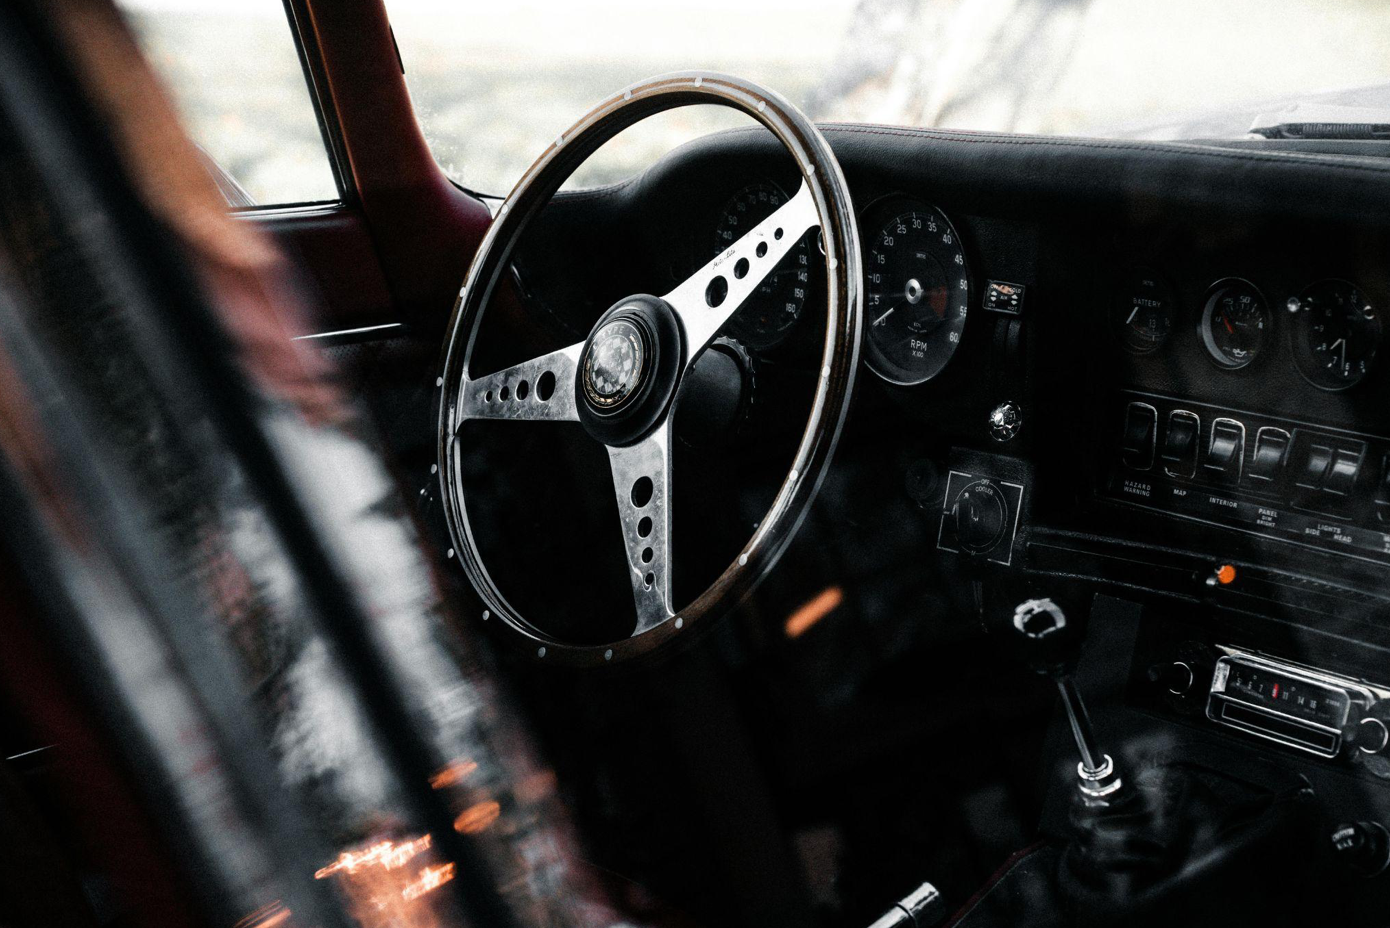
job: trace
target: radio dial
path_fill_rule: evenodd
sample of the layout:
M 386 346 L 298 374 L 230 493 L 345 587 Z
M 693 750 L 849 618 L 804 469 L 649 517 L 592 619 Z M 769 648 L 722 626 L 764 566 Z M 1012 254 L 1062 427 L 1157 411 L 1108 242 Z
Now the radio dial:
M 1149 669 L 1148 676 L 1151 681 L 1173 695 L 1181 696 L 1188 692 L 1194 681 L 1194 674 L 1189 664 L 1183 661 L 1175 661 L 1165 664 L 1155 664 Z
M 1381 719 L 1373 717 L 1367 717 L 1360 720 L 1357 727 L 1357 743 L 1360 751 L 1366 754 L 1378 754 L 1385 750 L 1390 744 L 1390 731 Z

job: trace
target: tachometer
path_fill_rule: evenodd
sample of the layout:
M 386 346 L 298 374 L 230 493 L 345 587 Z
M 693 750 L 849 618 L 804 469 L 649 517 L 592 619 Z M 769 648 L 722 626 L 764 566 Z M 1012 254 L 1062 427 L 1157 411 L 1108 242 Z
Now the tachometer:
M 1267 303 L 1258 289 L 1247 281 L 1233 278 L 1218 282 L 1211 290 L 1206 302 L 1200 326 L 1200 333 L 1203 343 L 1212 359 L 1221 366 L 1230 369 L 1238 369 L 1249 365 L 1260 353 L 1266 343 L 1273 322 Z
M 1383 329 L 1379 314 L 1357 285 L 1346 280 L 1326 279 L 1310 285 L 1297 297 L 1289 300 L 1289 309 L 1293 312 L 1292 347 L 1298 369 L 1311 384 L 1324 390 L 1335 391 L 1347 389 L 1361 381 L 1371 370 L 1382 341 Z
M 730 321 L 728 332 L 750 347 L 758 349 L 769 348 L 781 341 L 800 317 L 807 297 L 811 256 L 810 238 L 803 238 L 781 261 Z M 741 190 L 724 206 L 716 230 L 717 254 L 725 249 L 787 201 L 787 196 L 775 185 L 765 182 L 751 185 Z
M 937 208 L 922 205 L 894 216 L 871 240 L 866 262 L 865 314 L 868 327 L 868 366 L 885 379 L 900 385 L 922 384 L 937 375 L 951 359 L 962 336 L 970 303 L 970 278 L 962 243 L 948 219 Z

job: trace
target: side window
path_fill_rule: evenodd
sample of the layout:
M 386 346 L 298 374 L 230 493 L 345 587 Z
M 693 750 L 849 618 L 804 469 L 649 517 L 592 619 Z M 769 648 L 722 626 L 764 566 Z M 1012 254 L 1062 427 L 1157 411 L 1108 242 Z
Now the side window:
M 189 135 L 199 147 L 228 203 L 234 207 L 294 205 L 338 200 L 339 193 L 312 97 L 282 0 L 237 0 L 233 4 L 203 0 L 117 0 L 146 54 L 178 106 Z

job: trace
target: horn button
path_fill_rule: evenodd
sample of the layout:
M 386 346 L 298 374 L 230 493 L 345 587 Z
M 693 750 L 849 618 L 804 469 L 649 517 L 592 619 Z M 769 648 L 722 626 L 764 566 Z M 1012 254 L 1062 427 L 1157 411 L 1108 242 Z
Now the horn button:
M 606 311 L 594 325 L 581 353 L 575 387 L 578 415 L 585 428 L 598 440 L 612 446 L 625 446 L 641 440 L 661 419 L 673 398 L 684 359 L 684 338 L 674 312 L 666 302 L 651 295 L 637 295 L 623 299 Z

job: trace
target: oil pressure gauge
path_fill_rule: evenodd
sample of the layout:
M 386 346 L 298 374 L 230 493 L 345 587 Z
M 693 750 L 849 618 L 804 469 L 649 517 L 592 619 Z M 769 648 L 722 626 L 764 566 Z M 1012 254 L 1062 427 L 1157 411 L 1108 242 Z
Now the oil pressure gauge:
M 1218 282 L 1210 291 L 1201 320 L 1199 334 L 1211 358 L 1220 366 L 1232 370 L 1246 367 L 1258 357 L 1267 341 L 1273 322 L 1269 308 L 1262 294 L 1254 285 L 1244 280 L 1232 278 Z

